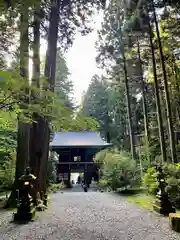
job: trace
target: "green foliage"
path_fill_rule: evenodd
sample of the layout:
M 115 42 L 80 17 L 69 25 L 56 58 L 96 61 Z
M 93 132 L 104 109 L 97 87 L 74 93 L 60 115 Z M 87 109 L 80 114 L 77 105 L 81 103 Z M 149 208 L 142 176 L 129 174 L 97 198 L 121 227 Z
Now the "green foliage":
M 0 45 L 0 114 L 2 109 L 3 118 L 0 122 L 0 143 L 2 143 L 0 150 L 0 163 L 4 164 L 7 159 L 7 164 L 11 159 L 11 152 L 16 148 L 16 125 L 9 132 L 7 124 L 8 110 L 13 116 L 12 126 L 14 123 L 14 119 L 18 118 L 19 121 L 28 122 L 30 125 L 34 120 L 37 113 L 48 120 L 52 130 L 92 130 L 96 129 L 98 125 L 96 121 L 86 116 L 75 115 L 73 111 L 73 105 L 69 93 L 72 89 L 71 81 L 67 80 L 68 71 L 65 60 L 57 55 L 57 65 L 56 84 L 59 80 L 60 84 L 59 89 L 54 93 L 50 91 L 50 87 L 45 79 L 40 79 L 40 89 L 33 84 L 31 85 L 29 79 L 23 79 L 19 73 L 26 72 L 24 75 L 28 76 L 28 62 L 29 58 L 28 47 L 34 47 L 36 43 L 32 37 L 38 36 L 39 32 L 43 38 L 42 34 L 49 32 L 47 28 L 51 9 L 54 5 L 54 1 L 40 1 L 34 0 L 30 2 L 21 0 L 17 2 L 13 1 L 6 1 L 0 5 L 0 29 L 1 27 Z M 57 28 L 61 30 L 57 33 L 60 44 L 58 48 L 65 50 L 72 44 L 77 28 L 84 35 L 91 31 L 91 27 L 89 27 L 89 19 L 93 14 L 95 9 L 100 10 L 105 4 L 105 0 L 74 1 L 76 2 L 57 0 L 61 8 L 56 10 L 61 11 Z M 14 61 L 9 70 L 6 65 L 5 56 L 11 52 L 12 60 L 16 60 L 13 55 L 15 53 L 12 48 L 18 49 L 17 53 L 18 57 L 16 62 Z M 38 23 L 43 27 L 43 31 L 38 32 L 37 28 Z M 33 26 L 36 33 L 32 34 L 32 31 L 28 31 L 28 28 Z M 34 64 L 37 72 L 38 62 L 35 58 Z M 38 48 L 34 53 L 38 59 Z M 14 66 L 18 67 L 20 62 L 20 68 L 15 71 Z M 17 44 L 13 42 L 17 39 Z M 28 32 L 31 33 L 28 37 Z M 19 35 L 21 36 L 19 40 Z
M 16 113 L 21 120 L 31 122 L 33 113 L 37 113 L 42 116 L 47 118 L 51 122 L 51 126 L 56 129 L 63 130 L 74 129 L 72 128 L 87 129 L 96 128 L 98 123 L 89 117 L 84 117 L 79 114 L 75 116 L 73 110 L 69 108 L 64 106 L 64 103 L 58 94 L 52 92 L 48 90 L 48 85 L 46 79 L 41 78 L 41 83 L 44 88 L 38 88 L 32 85 L 27 84 L 25 80 L 19 76 L 18 72 L 10 71 L 6 71 L 4 72 L 0 72 L 0 88 L 1 86 L 0 95 L 0 109 L 6 109 L 11 110 Z M 27 94 L 30 96 L 27 98 Z
M 72 130 L 73 131 L 86 131 L 90 130 L 95 131 L 99 127 L 99 123 L 94 119 L 90 117 L 85 116 L 79 113 L 75 114 L 74 115 L 70 120 L 69 124 L 67 128 L 64 130 L 68 131 Z
M 48 89 L 48 85 L 46 79 L 41 79 L 41 82 L 44 87 L 42 90 L 38 88 L 33 85 L 31 85 L 23 78 L 19 75 L 19 71 L 18 70 L 14 71 L 6 71 L 0 72 L 0 109 L 10 110 L 16 113 L 21 120 L 26 121 L 32 121 L 32 113 L 37 112 L 42 116 L 49 118 L 54 119 L 58 118 L 61 113 L 63 108 L 62 104 L 55 93 L 50 92 Z
M 160 147 L 159 138 L 156 136 L 151 136 L 148 143 L 148 154 L 147 151 L 147 147 L 145 142 L 145 138 L 143 137 L 141 140 L 141 145 L 142 145 L 140 150 L 142 165 L 145 170 L 149 168 L 150 167 L 152 167 L 162 163 L 161 151 Z
M 33 114 L 37 113 L 48 120 L 50 124 L 51 130 L 63 131 L 74 130 L 95 130 L 98 126 L 97 122 L 89 117 L 83 116 L 79 114 L 74 115 L 73 109 L 65 106 L 64 102 L 57 93 L 50 92 L 48 86 L 46 79 L 41 78 L 41 83 L 44 88 L 38 88 L 33 85 L 29 85 L 26 80 L 20 77 L 18 71 L 10 70 L 12 71 L 1 71 L 0 74 L 0 168 L 1 172 L 0 179 L 0 188 L 10 187 L 14 179 L 15 165 L 11 164 L 15 157 L 12 160 L 12 155 L 16 151 L 17 133 L 17 119 L 25 122 L 32 123 L 33 119 Z M 48 166 L 48 173 L 49 183 L 55 180 L 50 172 L 53 171 L 54 166 L 49 161 Z
M 175 207 L 180 208 L 180 165 L 179 163 L 174 165 L 172 164 L 165 164 L 163 167 L 163 172 L 165 175 L 166 181 L 168 185 L 167 185 L 166 189 L 168 193 L 169 197 L 171 201 Z M 143 182 L 148 192 L 149 193 L 154 195 L 156 194 L 158 185 L 156 177 L 157 176 L 156 169 L 154 168 L 149 168 L 144 176 Z
M 97 76 L 94 76 L 92 79 L 87 91 L 83 97 L 83 99 L 81 111 L 85 116 L 87 116 L 91 117 L 95 119 L 99 122 L 100 131 L 103 136 L 108 140 L 107 137 L 107 131 L 110 127 L 111 121 L 110 113 L 109 98 L 109 94 L 107 81 L 105 79 L 101 79 Z
M 176 178 L 172 176 L 173 177 L 168 178 L 167 183 L 168 183 L 167 190 L 168 193 L 171 201 L 174 206 L 178 208 L 180 208 L 180 178 Z
M 125 97 L 123 84 L 117 82 L 118 79 L 114 78 L 110 79 L 107 79 L 103 77 L 94 76 L 91 81 L 89 86 L 83 97 L 82 102 L 81 112 L 86 116 L 92 117 L 99 122 L 99 130 L 101 134 L 106 140 L 111 142 L 120 149 L 128 149 L 127 138 L 128 140 L 126 128 L 127 122 Z
M 146 192 L 141 192 L 141 191 L 133 193 L 134 192 L 129 191 L 128 194 L 125 194 L 124 192 L 123 197 L 124 197 L 131 203 L 140 205 L 143 208 L 148 210 L 153 211 L 153 206 L 155 198 L 154 196 L 144 193 Z
M 155 167 L 151 167 L 153 168 L 148 168 L 145 174 L 143 179 L 143 183 L 149 194 L 153 194 L 153 195 L 157 193 L 157 189 L 158 183 L 156 177 L 157 175 Z
M 14 112 L 10 112 L 1 110 L 0 113 L 1 117 L 0 115 L 0 164 L 10 157 L 11 153 L 15 150 L 16 146 L 16 115 Z
M 113 143 L 120 149 L 125 149 L 129 145 L 127 133 L 129 129 L 126 110 L 126 97 L 130 100 L 130 105 L 129 109 L 132 120 L 133 132 L 139 135 L 144 135 L 145 132 L 144 117 L 148 120 L 149 154 L 152 166 L 156 161 L 161 162 L 161 152 L 159 138 L 159 133 L 157 117 L 156 101 L 155 96 L 153 67 L 152 60 L 152 54 L 149 42 L 149 36 L 152 32 L 155 53 L 157 74 L 157 78 L 159 86 L 160 101 L 163 123 L 164 132 L 167 147 L 166 150 L 168 160 L 171 160 L 170 142 L 168 138 L 167 115 L 165 106 L 166 102 L 164 96 L 166 91 L 162 86 L 163 74 L 166 74 L 162 69 L 159 51 L 159 45 L 157 39 L 157 34 L 154 27 L 154 19 L 152 16 L 152 6 L 146 1 L 138 1 L 139 5 L 137 9 L 137 1 L 135 0 L 126 3 L 126 1 L 115 1 L 111 0 L 105 12 L 104 19 L 101 30 L 99 32 L 99 38 L 97 44 L 98 53 L 97 62 L 101 67 L 107 69 L 108 78 L 113 79 L 113 86 L 117 91 L 113 91 L 112 98 L 116 103 L 113 107 L 113 117 L 112 125 L 110 129 Z M 154 3 L 157 8 L 161 7 L 161 11 L 156 11 L 157 18 L 159 22 L 159 26 L 162 48 L 165 58 L 167 80 L 168 82 L 168 88 L 173 116 L 173 129 L 179 132 L 180 115 L 179 104 L 179 75 L 177 69 L 179 69 L 179 37 L 180 27 L 178 19 L 179 9 L 171 2 L 167 9 L 166 2 L 160 1 Z M 146 148 L 143 146 L 143 167 L 147 168 L 149 164 L 147 160 Z M 144 98 L 147 109 L 147 114 L 143 111 L 142 100 L 142 88 L 144 88 L 145 96 Z M 129 88 L 129 97 L 122 94 L 125 81 Z M 125 60 L 128 79 L 126 82 L 123 58 L 123 51 L 125 54 Z M 140 47 L 140 59 L 138 53 L 138 43 Z M 143 75 L 143 86 L 141 82 Z M 118 103 L 120 107 L 117 110 Z
M 97 153 L 94 158 L 94 162 L 99 163 L 104 163 L 105 159 L 106 159 L 106 155 L 111 151 L 111 149 L 105 150 L 107 149 L 103 150 Z
M 100 182 L 104 187 L 109 187 L 114 190 L 118 189 L 116 188 L 127 187 L 128 185 L 133 186 L 134 186 L 138 183 L 139 179 L 139 170 L 136 165 L 135 161 L 133 161 L 129 153 L 125 152 L 120 152 L 116 150 L 107 150 L 105 151 L 107 152 L 103 151 L 100 158 L 100 153 L 98 154 L 97 159 L 102 159 L 100 160 L 104 163 L 101 165 L 102 169 L 102 178 Z M 96 158 L 95 156 L 95 160 L 96 162 Z
M 5 2 L 9 2 L 7 1 L 1 1 L 0 6 L 0 27 L 1 31 L 0 38 L 0 70 L 5 69 L 7 66 L 6 57 L 6 53 L 9 53 L 9 49 L 12 45 L 12 44 L 16 45 L 15 35 L 17 28 L 17 22 L 16 15 L 14 15 L 12 14 L 13 10 L 5 10 L 7 9 L 3 6 Z
M 108 181 L 104 179 L 100 179 L 98 183 L 99 188 L 102 189 L 107 189 L 108 185 Z
M 16 165 L 15 162 L 16 158 L 16 154 L 15 152 L 11 152 L 10 156 L 3 161 L 1 162 L 0 169 L 0 192 L 2 191 L 11 190 L 14 182 L 15 173 L 15 169 Z
M 179 163 L 174 165 L 172 164 L 165 164 L 163 167 L 163 171 L 166 177 L 167 181 L 168 184 L 166 189 L 169 195 L 170 199 L 174 205 L 175 206 L 178 208 L 180 208 L 180 174 L 180 165 Z
M 73 109 L 74 108 L 73 99 L 73 84 L 71 80 L 69 78 L 70 73 L 68 68 L 67 65 L 66 60 L 61 54 L 57 54 L 56 63 L 56 70 L 55 87 L 55 91 L 64 103 L 64 106 L 68 108 Z
M 15 173 L 16 145 L 17 140 L 16 137 L 16 126 L 17 118 L 16 114 L 12 111 L 2 110 L 0 110 L 0 159 L 0 191 L 11 189 L 14 179 Z
M 47 171 L 47 185 L 49 186 L 55 183 L 56 183 L 57 174 L 56 165 L 58 161 L 56 155 L 56 153 L 55 152 L 51 152 L 50 156 L 48 160 Z
M 48 189 L 49 192 L 56 192 L 66 188 L 67 187 L 63 184 L 51 184 L 49 188 Z

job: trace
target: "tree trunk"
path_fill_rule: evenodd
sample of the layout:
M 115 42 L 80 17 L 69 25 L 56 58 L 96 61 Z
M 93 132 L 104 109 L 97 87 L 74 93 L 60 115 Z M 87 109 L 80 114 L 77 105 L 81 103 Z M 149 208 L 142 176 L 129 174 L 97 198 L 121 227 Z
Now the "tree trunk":
M 60 4 L 61 0 L 52 0 L 51 7 L 50 17 L 50 21 L 48 37 L 48 46 L 46 55 L 45 72 L 45 76 L 46 76 L 48 80 L 50 85 L 51 91 L 54 91 L 55 80 L 56 66 L 56 59 L 57 47 L 58 29 L 59 16 Z
M 180 122 L 180 93 L 179 95 L 180 91 L 180 88 L 178 78 L 178 74 L 177 72 L 178 70 L 174 59 L 174 74 L 175 82 L 176 96 L 175 95 L 176 103 L 176 107 L 177 117 Z
M 163 125 L 162 118 L 161 108 L 160 103 L 159 90 L 159 86 L 157 76 L 156 68 L 156 64 L 154 50 L 153 39 L 151 26 L 149 21 L 148 23 L 149 31 L 149 37 L 151 50 L 152 58 L 153 69 L 154 81 L 154 86 L 155 92 L 156 104 L 157 112 L 158 126 L 160 142 L 160 145 L 162 157 L 162 161 L 165 162 L 166 162 L 166 149 L 164 135 Z
M 156 14 L 153 0 L 151 0 L 153 12 L 154 20 L 156 29 L 157 37 L 159 45 L 160 58 L 161 60 L 162 69 L 164 84 L 165 98 L 166 102 L 167 114 L 167 118 L 169 133 L 169 137 L 171 153 L 172 161 L 174 163 L 178 162 L 177 161 L 176 150 L 175 143 L 175 139 L 174 134 L 172 117 L 171 106 L 169 95 L 167 78 L 165 62 L 165 60 L 163 52 L 161 40 L 159 30 Z
M 22 122 L 20 118 L 18 118 L 18 122 L 17 141 L 17 146 L 16 163 L 16 167 L 15 180 L 13 190 L 10 196 L 6 205 L 6 207 L 15 206 L 16 202 L 15 200 L 16 198 L 16 191 L 19 177 L 24 174 L 25 167 L 26 167 L 29 162 L 29 145 L 30 129 L 30 125 L 31 124 Z M 20 75 L 28 81 L 29 75 L 29 36 L 28 31 L 29 27 L 28 18 L 29 12 L 28 7 L 29 9 L 28 2 L 26 1 L 21 5 L 20 28 Z M 27 94 L 26 104 L 28 103 L 29 99 L 29 91 Z M 21 106 L 22 109 L 25 106 Z
M 143 76 L 143 72 L 141 56 L 140 51 L 139 39 L 137 37 L 138 51 L 138 57 L 140 69 L 139 68 L 140 72 L 141 85 L 142 93 L 142 99 L 144 120 L 145 137 L 146 145 L 146 152 L 148 161 L 150 164 L 149 148 L 149 135 L 148 118 L 148 114 L 146 100 L 145 90 L 145 86 Z
M 45 72 L 45 76 L 48 80 L 50 87 L 50 91 L 54 91 L 55 80 L 56 64 L 57 41 L 58 35 L 59 9 L 60 11 L 60 0 L 52 0 L 51 3 L 50 20 L 48 38 L 48 46 L 46 55 Z M 49 149 L 50 131 L 48 121 L 47 119 L 41 119 L 39 129 L 39 133 L 42 137 L 42 139 L 40 143 L 41 147 L 41 161 L 39 173 L 39 187 L 41 191 L 45 192 L 46 191 L 46 187 L 47 167 L 48 163 Z
M 111 141 L 110 132 L 108 130 L 106 133 L 106 139 L 107 143 L 110 143 Z
M 134 135 L 132 123 L 132 113 L 131 109 L 130 98 L 128 82 L 128 77 L 127 73 L 126 60 L 124 52 L 123 54 L 123 64 L 125 80 L 125 88 L 127 104 L 128 124 L 129 122 L 129 132 L 130 142 L 132 158 L 134 161 L 136 158 L 135 146 Z
M 38 178 L 37 189 L 38 192 L 46 192 L 46 181 L 47 171 L 47 167 L 49 152 L 49 144 L 50 132 L 48 123 L 47 119 L 44 118 L 40 116 L 37 116 L 38 118 L 36 125 L 33 129 L 34 131 L 34 136 L 36 145 L 34 145 L 34 159 L 31 159 L 36 162 L 36 167 L 35 172 Z
M 40 6 L 36 4 L 34 11 L 34 15 L 33 32 L 34 39 L 33 44 L 33 69 L 32 84 L 37 87 L 40 88 L 40 26 L 41 20 L 39 16 L 40 16 Z
M 28 81 L 29 75 L 29 35 L 28 30 L 29 26 L 28 19 L 28 5 L 26 1 L 23 5 L 22 3 L 21 11 L 20 24 L 20 75 Z M 16 170 L 16 179 L 18 179 L 24 172 L 25 167 L 29 162 L 29 142 L 30 124 L 24 123 L 22 123 L 19 119 L 18 124 L 18 128 L 17 149 Z M 25 100 L 29 101 L 29 97 Z
M 46 184 L 47 168 L 49 152 L 50 129 L 49 128 L 48 120 L 37 114 L 39 113 L 34 113 L 34 122 L 32 127 L 31 138 L 31 159 L 30 163 L 34 173 L 38 179 L 36 191 L 41 192 L 46 192 Z M 50 90 L 52 91 L 54 90 L 55 74 L 56 57 L 57 39 L 58 30 L 59 12 L 60 0 L 57 1 L 53 0 L 52 3 L 50 15 L 50 19 L 48 39 L 48 46 L 46 58 L 45 70 L 45 74 L 50 84 Z M 38 88 L 40 85 L 40 60 L 39 56 L 40 40 L 40 20 L 36 17 L 35 17 L 34 26 L 34 48 L 33 61 L 34 65 L 33 74 L 34 83 Z M 38 9 L 35 10 L 35 16 L 39 15 L 38 13 Z
M 34 196 L 32 197 L 36 198 L 37 192 L 41 192 L 39 188 L 39 175 L 41 160 L 42 152 L 40 143 L 43 141 L 39 128 L 40 126 L 40 122 L 42 117 L 37 113 L 33 113 L 33 122 L 31 127 L 30 148 L 30 165 L 32 172 L 37 178 L 36 186 L 35 187 L 33 192 Z M 40 21 L 41 21 L 39 17 L 40 8 L 39 4 L 34 7 L 34 14 L 33 33 L 34 37 L 33 46 L 33 70 L 32 83 L 35 87 L 40 88 Z M 32 91 L 31 94 L 32 100 L 36 102 L 36 98 L 37 98 L 36 94 Z

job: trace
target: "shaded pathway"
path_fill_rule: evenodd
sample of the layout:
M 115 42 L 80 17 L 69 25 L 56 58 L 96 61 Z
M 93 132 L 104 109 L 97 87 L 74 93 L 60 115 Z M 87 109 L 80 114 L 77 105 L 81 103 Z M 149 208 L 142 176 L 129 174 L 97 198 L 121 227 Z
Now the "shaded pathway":
M 160 217 L 129 203 L 121 197 L 110 193 L 90 192 L 86 193 L 82 192 L 66 192 L 53 195 L 52 199 L 52 203 L 47 211 L 40 213 L 38 213 L 39 217 L 36 221 L 24 226 L 16 226 L 7 222 L 2 223 L 0 219 L 0 239 L 3 240 L 15 239 L 20 240 L 30 239 L 37 240 L 35 239 L 54 240 L 60 239 L 63 240 L 93 240 L 97 239 L 101 240 L 105 239 L 110 240 L 159 240 L 176 240 L 180 239 L 180 235 L 170 230 L 169 225 L 168 218 Z M 10 219 L 11 215 L 6 213 L 6 218 L 8 222 Z

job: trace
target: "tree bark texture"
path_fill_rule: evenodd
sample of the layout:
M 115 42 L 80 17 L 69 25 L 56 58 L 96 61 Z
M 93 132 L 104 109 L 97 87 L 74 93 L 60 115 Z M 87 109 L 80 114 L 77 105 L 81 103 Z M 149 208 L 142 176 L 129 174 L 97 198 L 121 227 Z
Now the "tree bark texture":
M 29 13 L 28 9 L 28 5 L 26 1 L 22 4 L 21 8 L 20 27 L 20 75 L 28 81 L 29 75 L 29 42 L 28 29 L 29 25 L 28 20 L 28 13 Z M 16 168 L 16 172 L 15 179 L 18 179 L 24 172 L 25 166 L 28 164 L 29 160 L 29 144 L 30 124 L 28 123 L 24 123 L 19 120 L 18 119 L 18 123 L 17 144 L 17 149 Z M 28 103 L 29 99 L 28 97 L 26 100 L 26 104 Z
M 149 31 L 149 38 L 151 50 L 152 58 L 153 69 L 154 81 L 155 96 L 156 100 L 156 106 L 157 112 L 158 126 L 160 142 L 160 145 L 162 157 L 162 161 L 165 162 L 166 162 L 167 158 L 166 157 L 166 149 L 164 136 L 164 132 L 162 118 L 161 108 L 160 103 L 159 90 L 159 86 L 157 76 L 156 67 L 156 63 L 154 50 L 153 39 L 151 26 L 149 21 L 148 23 Z
M 61 1 L 59 0 L 52 0 L 51 3 L 50 20 L 48 36 L 48 46 L 46 56 L 45 71 L 45 75 L 49 81 L 50 87 L 51 90 L 54 91 L 55 80 L 56 66 L 56 61 L 57 47 L 58 29 L 59 16 L 60 4 Z
M 125 79 L 125 88 L 127 104 L 127 111 L 129 127 L 129 133 L 131 149 L 132 159 L 135 160 L 136 158 L 135 146 L 134 135 L 132 123 L 132 113 L 131 109 L 130 98 L 128 82 L 128 77 L 127 72 L 126 61 L 125 54 L 123 54 L 124 73 Z
M 60 0 L 52 0 L 51 2 L 50 21 L 49 26 L 48 41 L 48 45 L 46 57 L 45 70 L 45 76 L 49 82 L 50 90 L 54 91 L 55 80 L 56 64 L 57 41 L 58 35 L 59 12 L 60 8 Z M 41 118 L 39 121 L 38 131 L 41 138 L 39 142 L 39 146 L 37 151 L 40 157 L 39 162 L 40 160 L 39 179 L 39 187 L 40 191 L 46 192 L 47 173 L 47 169 L 49 152 L 50 130 L 48 122 L 48 120 L 46 119 Z
M 169 138 L 171 153 L 172 162 L 175 163 L 177 162 L 176 149 L 175 144 L 175 140 L 173 126 L 172 115 L 170 99 L 169 95 L 168 84 L 167 75 L 166 71 L 165 60 L 162 47 L 161 38 L 160 36 L 158 23 L 155 10 L 154 4 L 153 0 L 151 0 L 152 3 L 153 13 L 155 25 L 159 47 L 160 56 L 162 68 L 163 77 L 164 87 L 165 96 L 167 112 L 167 118 L 169 134 Z
M 142 99 L 144 120 L 145 139 L 146 143 L 146 152 L 148 161 L 150 164 L 149 148 L 149 133 L 148 118 L 148 114 L 146 101 L 145 86 L 143 76 L 143 72 L 141 56 L 140 51 L 139 39 L 137 37 L 138 51 L 139 64 L 140 76 L 141 83 L 142 95 Z
M 37 178 L 36 187 L 35 185 L 34 192 L 34 197 L 36 197 L 37 193 L 41 191 L 39 188 L 39 180 L 40 182 L 39 175 L 41 162 L 42 152 L 41 146 L 41 142 L 43 142 L 43 139 L 41 135 L 40 129 L 40 125 L 42 117 L 37 113 L 33 113 L 33 122 L 31 126 L 30 143 L 30 160 L 29 164 L 33 173 Z M 33 33 L 34 37 L 33 46 L 33 70 L 32 83 L 35 87 L 40 88 L 40 23 L 41 19 L 39 18 L 40 6 L 35 4 L 34 9 L 34 14 Z M 31 97 L 35 102 L 37 97 L 35 93 L 31 91 Z
M 16 202 L 16 191 L 18 184 L 18 180 L 20 176 L 24 174 L 25 167 L 26 167 L 29 162 L 29 147 L 30 129 L 30 125 L 29 123 L 25 123 L 20 120 L 20 118 L 18 118 L 17 140 L 16 166 L 15 179 L 14 186 L 10 196 L 6 205 L 6 207 L 13 206 L 15 206 Z M 28 7 L 29 9 L 28 3 L 29 2 L 25 1 L 21 4 L 20 29 L 20 75 L 28 81 L 29 75 L 29 32 L 28 34 L 29 25 L 28 18 L 29 12 Z M 29 100 L 29 92 L 27 92 L 27 93 L 26 104 L 28 104 Z M 22 104 L 21 108 L 23 109 L 24 107 Z

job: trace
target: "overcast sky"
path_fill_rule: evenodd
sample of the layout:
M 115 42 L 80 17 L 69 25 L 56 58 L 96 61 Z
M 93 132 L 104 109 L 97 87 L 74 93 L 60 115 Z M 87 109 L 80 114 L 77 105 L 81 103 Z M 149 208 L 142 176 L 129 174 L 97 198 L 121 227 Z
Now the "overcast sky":
M 70 78 L 71 78 L 74 84 L 75 100 L 76 98 L 77 103 L 80 103 L 81 98 L 83 90 L 87 90 L 90 81 L 93 75 L 99 72 L 100 71 L 96 66 L 95 58 L 97 54 L 95 47 L 95 42 L 98 38 L 97 31 L 101 27 L 101 23 L 103 16 L 102 12 L 101 14 L 95 16 L 93 20 L 97 23 L 94 26 L 94 31 L 86 36 L 82 36 L 78 33 L 76 36 L 76 38 L 72 47 L 68 52 L 66 56 L 67 64 L 71 74 Z

